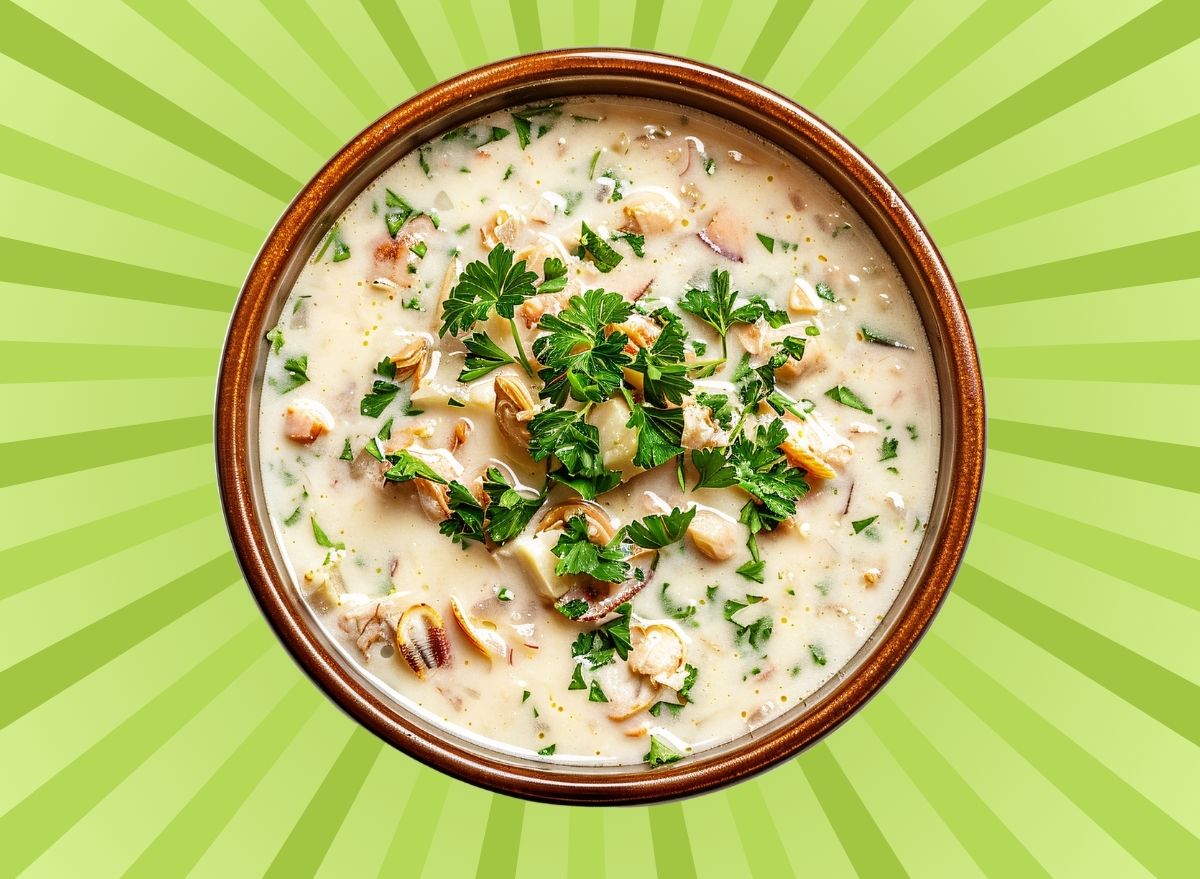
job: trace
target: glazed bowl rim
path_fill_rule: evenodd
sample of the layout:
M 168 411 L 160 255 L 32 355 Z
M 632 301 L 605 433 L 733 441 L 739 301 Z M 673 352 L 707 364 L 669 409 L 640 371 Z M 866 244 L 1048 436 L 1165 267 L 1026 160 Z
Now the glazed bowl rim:
M 235 306 L 221 358 L 216 401 L 215 442 L 219 488 L 231 539 L 248 585 L 263 614 L 296 662 L 337 705 L 377 736 L 425 764 L 490 790 L 540 801 L 576 804 L 646 803 L 696 794 L 744 779 L 801 752 L 846 720 L 875 694 L 913 650 L 942 603 L 960 563 L 973 524 L 983 473 L 985 434 L 983 389 L 975 346 L 960 297 L 937 248 L 906 201 L 875 165 L 819 118 L 786 97 L 732 73 L 686 59 L 642 50 L 597 48 L 553 50 L 514 57 L 477 68 L 422 91 L 379 118 L 343 147 L 302 189 L 275 225 L 250 269 Z M 856 208 L 897 264 L 918 306 L 934 354 L 942 420 L 942 444 L 934 509 L 913 569 L 889 613 L 845 669 L 808 700 L 757 731 L 665 767 L 582 767 L 520 759 L 481 747 L 411 715 L 346 664 L 297 597 L 266 516 L 257 469 L 257 403 L 266 346 L 262 336 L 274 323 L 295 276 L 318 240 L 367 182 L 421 142 L 494 110 L 554 97 L 603 94 L 638 95 L 693 107 L 750 130 L 810 165 Z

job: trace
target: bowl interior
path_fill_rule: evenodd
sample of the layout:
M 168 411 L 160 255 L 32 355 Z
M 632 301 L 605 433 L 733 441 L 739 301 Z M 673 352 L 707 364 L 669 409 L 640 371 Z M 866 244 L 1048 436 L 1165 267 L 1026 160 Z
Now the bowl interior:
M 413 98 L 359 135 L 305 187 L 275 228 L 252 269 L 237 305 L 224 352 L 218 398 L 217 447 L 220 482 L 231 534 L 247 578 L 264 613 L 302 668 L 346 710 L 370 729 L 422 761 L 486 787 L 537 799 L 565 802 L 641 802 L 694 793 L 736 780 L 797 752 L 843 721 L 887 679 L 915 644 L 940 604 L 961 556 L 974 513 L 982 470 L 983 426 L 982 392 L 973 342 L 954 285 L 929 238 L 905 202 L 876 168 L 820 120 L 768 90 L 712 68 L 656 54 L 615 50 L 585 50 L 525 56 L 468 73 Z M 743 737 L 652 773 L 637 767 L 557 767 L 501 753 L 452 734 L 400 708 L 331 641 L 296 594 L 268 518 L 259 475 L 257 408 L 268 348 L 262 336 L 277 321 L 285 299 L 309 255 L 340 214 L 366 185 L 416 146 L 477 117 L 511 106 L 577 95 L 625 95 L 662 100 L 708 112 L 747 129 L 811 166 L 855 208 L 895 262 L 915 301 L 932 349 L 939 390 L 942 430 L 938 481 L 931 517 L 909 577 L 883 621 L 851 661 L 806 702 Z

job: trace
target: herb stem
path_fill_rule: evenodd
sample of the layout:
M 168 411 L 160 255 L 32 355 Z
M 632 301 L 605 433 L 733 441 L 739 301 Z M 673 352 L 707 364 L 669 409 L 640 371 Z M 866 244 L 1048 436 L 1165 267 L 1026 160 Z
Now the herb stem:
M 512 335 L 516 348 L 517 358 L 520 363 L 529 377 L 534 377 L 534 372 L 528 360 L 523 347 L 515 319 L 511 318 L 508 320 L 510 326 Z

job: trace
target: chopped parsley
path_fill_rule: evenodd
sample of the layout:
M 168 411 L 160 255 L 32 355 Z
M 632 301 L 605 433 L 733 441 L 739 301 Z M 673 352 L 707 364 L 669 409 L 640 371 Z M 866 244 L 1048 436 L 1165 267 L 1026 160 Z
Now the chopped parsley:
M 810 653 L 815 663 L 820 666 L 826 665 L 827 659 L 824 648 L 819 645 L 813 644 L 809 646 Z
M 875 522 L 879 518 L 877 514 L 864 519 L 853 521 L 852 524 L 853 530 L 856 535 L 861 533 Z
M 534 131 L 533 127 L 535 120 L 546 120 L 539 123 L 536 132 L 536 137 L 540 138 L 551 128 L 551 120 L 558 118 L 562 113 L 557 102 L 544 105 L 525 108 L 511 113 L 520 146 L 522 150 L 526 149 L 531 141 Z
M 897 457 L 898 439 L 887 437 L 882 440 L 880 451 L 880 461 L 892 459 Z
M 555 754 L 556 750 L 556 744 L 552 744 L 535 752 L 539 755 L 544 756 L 550 756 Z
M 284 526 L 291 526 L 296 524 L 301 517 L 301 508 L 297 507 L 284 521 Z
M 277 326 L 268 331 L 265 335 L 265 340 L 269 342 L 273 353 L 278 353 L 282 348 L 285 342 L 283 332 L 281 328 Z
M 343 449 L 339 456 L 339 460 L 348 461 L 352 461 L 354 457 L 354 454 L 351 447 L 350 438 L 345 438 Z
M 825 391 L 825 396 L 844 405 L 864 412 L 868 414 L 873 414 L 873 410 L 852 390 L 842 385 L 838 385 Z
M 556 293 L 565 289 L 567 282 L 567 269 L 564 263 L 557 258 L 551 257 L 545 260 L 543 267 L 543 282 L 537 286 L 537 293 Z
M 283 368 L 288 378 L 284 381 L 272 382 L 273 387 L 281 394 L 286 394 L 308 382 L 309 378 L 307 374 L 308 362 L 307 354 L 285 360 Z
M 839 302 L 831 287 L 826 282 L 818 282 L 815 286 L 815 291 L 819 297 L 827 301 L 834 303 Z
M 376 380 L 373 384 L 372 389 L 360 402 L 360 413 L 365 416 L 372 417 L 379 417 L 386 408 L 395 398 L 401 389 L 399 386 L 385 381 Z
M 626 553 L 620 544 L 621 534 L 616 535 L 610 543 L 604 545 L 593 543 L 590 538 L 587 521 L 581 516 L 573 516 L 564 523 L 564 530 L 551 552 L 559 558 L 554 572 L 559 576 L 574 574 L 586 574 L 599 581 L 617 583 L 627 580 L 630 575 L 630 567 L 626 559 Z
M 334 541 L 328 537 L 326 533 L 318 523 L 315 514 L 310 517 L 313 535 L 319 546 L 334 550 L 345 550 L 345 543 L 338 541 Z
M 588 227 L 586 223 L 581 223 L 579 251 L 578 255 L 582 258 L 589 257 L 600 273 L 607 273 L 613 270 L 623 259 L 603 238 Z
M 420 478 L 443 485 L 448 482 L 429 466 L 407 450 L 403 449 L 386 456 L 386 461 L 391 465 L 384 475 L 385 480 L 397 483 L 407 482 L 416 478 Z
M 883 335 L 872 330 L 863 325 L 860 329 L 860 336 L 864 341 L 906 350 L 914 350 L 913 347 L 905 343 Z
M 485 333 L 477 332 L 463 340 L 468 353 L 464 361 L 464 366 L 458 377 L 458 381 L 464 383 L 472 382 L 502 366 L 514 363 L 514 359 Z
M 644 755 L 643 760 L 652 768 L 663 766 L 680 760 L 684 755 L 678 752 L 657 736 L 651 735 L 649 751 Z
M 636 257 L 643 258 L 645 254 L 644 251 L 645 239 L 643 235 L 628 231 L 619 231 L 614 233 L 610 236 L 610 240 L 617 241 L 622 241 L 629 245 Z
M 632 362 L 624 350 L 628 339 L 622 332 L 607 333 L 608 325 L 628 319 L 633 307 L 619 294 L 595 289 L 572 298 L 560 313 L 543 315 L 538 326 L 545 334 L 538 337 L 533 346 L 535 357 L 543 365 L 537 374 L 545 385 L 539 395 L 561 407 L 568 397 L 581 402 L 604 402 L 622 385 L 622 368 Z
M 499 601 L 506 602 L 513 600 L 515 597 L 515 593 L 510 589 L 506 587 L 501 587 L 497 593 L 497 598 Z M 524 698 L 528 699 L 528 690 Z
M 696 514 L 696 508 L 685 511 L 675 508 L 668 514 L 647 516 L 642 519 L 631 522 L 625 529 L 627 535 L 635 544 L 646 549 L 660 549 L 682 539 Z

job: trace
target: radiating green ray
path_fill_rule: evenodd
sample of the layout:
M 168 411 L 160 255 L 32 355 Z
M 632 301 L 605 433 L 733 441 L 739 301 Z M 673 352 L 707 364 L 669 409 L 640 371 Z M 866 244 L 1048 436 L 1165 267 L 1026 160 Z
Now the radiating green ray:
M 698 879 L 718 879 L 729 876 L 744 876 L 750 874 L 750 860 L 744 844 L 730 844 L 740 836 L 734 821 L 736 813 L 727 795 L 718 794 L 693 798 L 680 803 L 685 824 L 689 829 L 688 840 L 691 857 Z M 708 828 L 720 827 L 724 831 L 720 834 L 692 832 L 691 828 Z M 663 875 L 661 871 L 655 870 L 653 875 Z
M 754 783 L 747 783 L 730 788 L 726 796 L 745 858 L 753 875 L 764 876 L 786 872 L 796 872 L 796 865 L 790 862 L 780 838 L 780 829 L 773 817 L 759 785 Z M 786 822 L 789 816 L 781 816 Z
M 787 852 L 791 864 L 817 875 L 841 876 L 853 874 L 853 869 L 827 814 L 801 768 L 802 756 L 785 763 L 779 769 L 761 775 L 753 782 L 762 792 L 771 813 L 778 816 L 781 829 L 781 842 Z M 803 832 L 796 832 L 795 828 L 803 828 Z
M 651 49 L 655 48 L 658 33 L 663 12 L 663 0 L 643 0 L 635 4 L 634 19 L 630 40 L 630 45 L 639 48 Z
M 0 342 L 0 384 L 42 383 L 79 381 L 84 376 L 93 381 L 150 378 L 172 378 L 215 377 L 219 352 L 214 349 L 181 349 L 173 347 L 147 347 L 123 345 L 29 342 Z
M 398 865 L 403 865 L 405 871 L 415 877 L 423 874 L 429 851 L 434 829 L 439 823 L 447 793 L 451 783 L 449 777 L 421 766 L 407 797 L 407 801 L 395 824 L 395 828 L 378 874 L 380 879 L 394 875 Z
M 891 176 L 901 188 L 914 189 L 949 169 L 955 167 L 1181 47 L 1200 36 L 1200 21 L 1190 0 L 1162 0 L 1157 4 L 950 133 L 892 169 Z
M 330 152 L 339 145 L 340 140 L 329 127 L 277 82 L 234 42 L 188 3 L 162 4 L 147 0 L 121 0 L 127 5 L 232 87 L 250 100 L 261 110 L 303 140 L 319 154 Z
M 192 797 L 188 802 L 141 852 L 125 874 L 128 879 L 157 877 L 186 874 L 216 834 L 247 796 L 262 774 L 271 768 L 280 754 L 320 703 L 308 681 L 297 681 Z
M 701 59 L 709 59 L 719 39 L 732 6 L 732 0 L 703 0 L 698 12 L 688 45 L 687 51 L 689 56 Z M 754 75 L 749 72 L 752 58 L 748 56 L 742 66 L 742 72 L 749 76 Z M 803 0 L 788 5 L 787 0 L 777 0 L 776 9 L 783 5 L 803 6 Z M 786 44 L 786 36 L 780 50 Z M 769 47 L 763 46 L 764 52 Z M 751 56 L 757 53 L 752 50 Z
M 526 803 L 524 819 L 520 828 L 519 850 L 516 865 L 516 876 L 557 876 L 563 879 L 574 879 L 570 865 L 570 822 L 571 808 L 552 804 Z M 585 850 L 600 845 L 593 836 L 583 843 Z M 590 875 L 596 879 L 600 879 L 600 873 L 595 867 L 594 856 Z
M 0 829 L 8 842 L 0 851 L 0 863 L 7 875 L 15 875 L 97 803 L 102 797 L 243 671 L 244 667 L 271 646 L 257 620 L 244 627 L 183 676 L 169 690 L 138 711 L 0 819 Z
M 1200 857 L 1200 841 L 1102 764 L 1042 718 L 1017 697 L 994 681 L 966 656 L 951 647 L 936 632 L 927 637 L 918 660 L 989 725 L 1008 740 L 1021 754 L 1136 858 L 1157 875 L 1169 877 L 1188 875 L 1188 865 Z
M 115 552 L 90 566 L 75 570 L 6 601 L 0 614 L 0 668 L 10 666 L 59 642 L 76 632 L 124 607 L 169 583 L 177 572 L 201 565 L 227 549 L 227 541 L 221 533 L 219 513 L 209 508 L 204 517 L 152 540 L 145 540 L 130 548 Z M 71 609 L 52 626 L 29 626 L 28 620 L 44 612 L 44 608 Z
M 635 878 L 657 876 L 654 850 L 647 808 L 604 810 L 598 819 L 604 822 L 604 837 L 609 844 L 602 855 L 597 851 L 597 860 L 603 860 L 605 875 L 611 879 L 627 876 Z
M 0 551 L 0 569 L 6 573 L 0 580 L 0 601 L 71 571 L 81 568 L 129 546 L 151 539 L 210 514 L 214 508 L 215 499 L 212 488 L 206 484 L 147 504 L 122 511 Z
M 948 764 L 969 784 L 1040 863 L 1054 876 L 1111 874 L 1149 879 L 1151 874 L 1032 765 L 1002 735 L 987 724 L 930 673 L 921 662 L 908 662 L 886 691 L 908 717 L 927 731 Z M 941 618 L 962 619 L 952 595 Z
M 911 876 L 952 876 L 956 879 L 983 879 L 984 875 L 946 823 L 926 798 L 904 773 L 865 721 L 869 707 L 839 728 L 839 735 L 826 741 L 850 783 L 906 871 Z
M 16 60 L 192 153 L 259 189 L 282 200 L 289 200 L 299 187 L 297 180 L 133 78 L 8 0 L 0 1 L 0 51 Z
M 173 731 L 168 731 L 160 746 L 139 763 L 22 874 L 30 879 L 58 879 L 99 850 L 113 853 L 101 868 L 92 871 L 92 876 L 118 875 L 153 838 L 156 833 L 202 784 L 273 706 L 281 687 L 291 676 L 288 658 L 269 646 L 203 707 Z M 163 784 L 164 776 L 172 779 L 170 784 Z
M 220 830 L 188 875 L 218 879 L 240 875 L 262 876 L 309 804 L 355 728 L 354 723 L 323 698 L 318 708 L 281 753 L 273 766 L 258 773 L 257 782 L 244 802 Z
M 492 794 L 470 786 L 451 784 L 447 791 L 443 813 L 450 818 L 439 823 L 428 840 L 429 851 L 423 875 L 431 877 L 452 876 L 471 877 L 477 867 L 482 840 L 482 833 L 478 832 L 467 835 L 463 833 L 463 827 L 482 828 L 486 825 Z
M 989 417 L 999 421 L 1012 420 L 1022 424 L 1070 429 L 1080 429 L 1119 438 L 1162 442 L 1200 448 L 1200 419 L 1180 419 L 1179 411 L 1195 411 L 1200 405 L 1200 385 L 1142 384 L 1134 386 L 1121 383 L 1066 381 L 1047 376 L 1042 380 L 1028 379 L 990 378 L 987 387 Z M 1115 463 L 1125 475 L 1132 466 L 1141 467 L 1126 459 Z M 1181 361 L 1177 369 L 1187 369 Z
M 653 844 L 654 859 L 660 877 L 668 875 L 682 879 L 695 879 L 696 872 L 681 805 L 676 802 L 649 807 L 647 810 Z
M 493 795 L 484 829 L 478 862 L 474 874 L 479 879 L 513 879 L 516 874 L 525 809 L 523 800 L 499 795 Z
M 1190 647 L 1191 635 L 1200 624 L 1200 615 L 1111 575 L 1078 563 L 1054 547 L 1044 548 L 998 529 L 985 522 L 977 522 L 972 539 L 972 565 L 1024 596 L 1071 618 L 1074 622 L 1178 676 L 1190 686 L 1200 685 L 1200 655 Z M 1153 628 L 1131 625 L 1131 620 L 1156 620 Z M 1117 688 L 1105 685 L 1112 693 L 1119 694 Z
M 435 83 L 435 77 L 427 59 L 402 12 L 393 0 L 360 0 L 363 7 L 415 90 L 421 90 Z
M 982 307 L 1188 279 L 1198 276 L 1194 256 L 1200 246 L 1200 232 L 1192 232 L 1041 264 L 960 281 L 960 290 L 969 307 Z
M 488 57 L 487 48 L 469 0 L 446 0 L 442 5 L 450 25 L 457 46 L 466 63 L 473 67 L 485 63 Z
M 861 56 L 869 52 L 881 35 L 890 27 L 909 4 L 910 0 L 868 0 L 849 23 L 837 39 L 829 45 L 809 75 L 793 92 L 799 100 L 811 106 L 820 105 L 854 65 Z
M 240 575 L 231 553 L 225 553 L 181 575 L 164 586 L 92 623 L 61 641 L 45 648 L 0 672 L 0 680 L 7 697 L 0 707 L 0 729 L 57 694 L 166 624 L 191 610 L 226 587 Z
M 320 68 L 325 75 L 359 111 L 367 119 L 377 117 L 390 103 L 379 92 L 369 78 L 365 76 L 343 46 L 330 32 L 324 23 L 304 0 L 260 0 L 263 5 L 292 38 Z
M 337 879 L 349 875 L 372 878 L 384 870 L 386 875 L 394 874 L 401 863 L 407 875 L 408 866 L 403 854 L 386 866 L 384 860 L 398 816 L 413 790 L 421 765 L 386 744 L 371 769 L 315 875 L 315 879 Z
M 45 245 L 0 237 L 0 280 L 13 283 L 174 305 L 225 312 L 234 300 L 235 290 L 220 283 L 86 255 Z
M 1104 434 L 1027 424 L 991 418 L 988 424 L 988 447 L 1012 453 L 1117 476 L 1130 476 L 1132 462 L 1137 462 L 1136 475 L 1141 481 L 1193 492 L 1200 492 L 1200 469 L 1195 467 L 1197 452 L 1194 448 L 1173 443 L 1132 439 Z
M 313 874 L 321 862 L 336 832 L 381 750 L 381 742 L 363 728 L 356 727 L 282 847 L 276 855 L 265 875 L 269 877 L 289 877 Z
M 1078 204 L 1192 167 L 1198 162 L 1193 148 L 1200 136 L 1200 113 L 1030 181 L 930 222 L 941 243 L 950 244 L 962 241 Z
M 1200 732 L 1193 710 L 1200 688 L 1171 671 L 1021 592 L 973 565 L 968 564 L 963 567 L 956 584 L 956 594 L 1042 646 L 1049 652 L 1192 742 L 1200 743 Z
M 974 61 L 1045 6 L 1048 0 L 986 0 L 901 76 L 881 91 L 872 103 L 854 120 L 844 126 L 845 131 L 856 140 L 869 142 L 944 83 L 951 80 Z
M 1200 375 L 1192 366 L 1200 362 L 1200 340 L 1172 340 L 1105 344 L 1070 344 L 1037 346 L 981 347 L 980 354 L 985 374 L 990 378 L 1050 379 L 1095 382 L 1176 385 L 1191 385 L 1200 383 Z
M 192 417 L 5 443 L 0 443 L 0 487 L 16 485 L 63 474 L 205 444 L 211 441 L 212 422 L 209 416 Z
M 595 854 L 605 851 L 605 827 L 602 813 L 581 807 L 565 807 L 569 809 L 566 873 L 567 879 L 598 879 L 606 875 L 603 859 Z
M 913 782 L 932 803 L 940 816 L 987 875 L 1034 877 L 1050 875 L 994 813 L 984 801 L 944 758 L 937 748 L 905 714 L 885 691 L 871 703 L 871 711 L 865 712 L 867 721 Z
M 583 46 L 593 46 L 599 44 L 599 5 L 589 0 L 573 0 L 573 15 L 575 39 L 577 44 Z
M 851 784 L 827 745 L 820 742 L 802 755 L 798 762 L 822 805 L 849 859 L 860 876 L 906 876 L 906 872 L 872 816 Z
M 510 13 L 519 49 L 522 53 L 540 51 L 542 46 L 541 28 L 537 0 L 509 0 Z
M 1192 609 L 1200 611 L 1200 591 L 1194 587 L 1200 580 L 1200 560 L 1137 540 L 1120 533 L 1095 527 L 1010 498 L 988 493 L 984 500 L 979 520 L 1022 539 L 1043 547 Z
M 765 79 L 777 62 L 789 40 L 800 25 L 805 15 L 812 4 L 812 0 L 776 0 L 753 46 L 741 67 L 741 72 L 752 79 Z M 711 4 L 706 0 L 692 38 L 692 52 L 716 42 L 730 4 L 726 3 Z M 710 5 L 720 7 L 711 11 L 712 20 L 706 20 L 705 13 Z M 704 33 L 701 41 L 705 46 L 697 46 L 697 34 Z
M 257 248 L 262 232 L 258 229 L 145 182 L 0 124 L 0 155 L 4 156 L 3 172 L 7 175 L 157 224 L 250 253 Z

